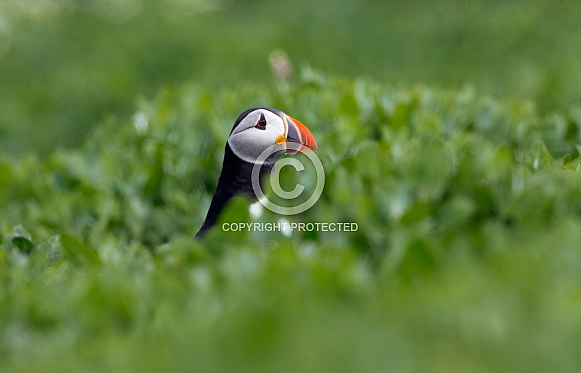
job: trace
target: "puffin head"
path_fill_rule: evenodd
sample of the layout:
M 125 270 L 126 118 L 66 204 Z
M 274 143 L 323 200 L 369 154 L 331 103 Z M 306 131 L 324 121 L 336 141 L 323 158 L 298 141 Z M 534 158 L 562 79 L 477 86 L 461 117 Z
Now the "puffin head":
M 255 164 L 260 163 L 259 156 L 267 149 L 272 148 L 272 155 L 263 162 L 272 163 L 283 154 L 295 155 L 295 154 L 317 149 L 316 141 L 310 131 L 299 121 L 274 108 L 252 108 L 242 113 L 236 121 L 228 139 L 228 144 L 235 155 L 247 162 Z M 295 146 L 288 145 L 295 142 Z
M 229 137 L 227 141 L 222 169 L 206 218 L 196 237 L 201 237 L 217 223 L 219 215 L 229 201 L 239 194 L 243 194 L 252 199 L 256 199 L 251 179 L 253 168 L 257 163 L 265 166 L 260 169 L 262 177 L 272 169 L 277 159 L 284 154 L 293 155 L 299 153 L 317 149 L 316 141 L 310 131 L 299 121 L 274 108 L 252 108 L 243 112 L 235 122 Z

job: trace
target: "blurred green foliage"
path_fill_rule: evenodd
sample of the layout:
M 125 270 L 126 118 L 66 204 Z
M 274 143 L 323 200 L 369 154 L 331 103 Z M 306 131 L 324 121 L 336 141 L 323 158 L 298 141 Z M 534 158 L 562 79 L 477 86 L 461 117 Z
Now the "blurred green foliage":
M 95 371 L 334 371 L 576 371 L 581 364 L 581 251 L 581 186 L 579 148 L 581 140 L 581 49 L 578 17 L 581 3 L 571 0 L 366 1 L 100 0 L 5 0 L 0 3 L 0 371 L 30 372 Z M 326 185 L 320 200 L 302 215 L 286 217 L 292 222 L 357 222 L 358 232 L 294 232 L 289 238 L 278 232 L 223 232 L 218 226 L 202 241 L 191 240 L 206 214 L 219 174 L 226 138 L 238 113 L 251 106 L 275 106 L 303 122 L 313 131 L 326 172 Z M 296 71 L 288 83 L 273 80 L 267 58 L 277 47 L 288 52 Z M 239 198 L 222 215 L 223 222 L 249 222 L 248 201 Z M 308 166 L 299 181 L 313 189 L 314 172 Z M 286 169 L 282 181 L 292 186 L 300 176 Z M 278 222 L 280 216 L 266 210 L 258 222 Z
M 304 68 L 296 82 L 285 88 L 251 85 L 218 91 L 191 84 L 161 90 L 153 100 L 140 100 L 134 113 L 124 119 L 108 119 L 94 130 L 80 149 L 59 151 L 46 158 L 5 156 L 0 163 L 0 235 L 0 366 L 2 371 L 178 371 L 191 370 L 272 372 L 284 369 L 311 371 L 574 371 L 579 365 L 581 272 L 581 205 L 578 144 L 581 139 L 579 108 L 560 114 L 542 115 L 530 104 L 514 100 L 496 100 L 467 89 L 445 91 L 423 87 L 392 88 L 362 79 L 333 79 Z M 289 221 L 306 222 L 358 222 L 358 232 L 295 232 L 288 238 L 277 232 L 223 232 L 218 226 L 203 241 L 191 239 L 205 216 L 220 169 L 226 136 L 242 108 L 272 104 L 304 122 L 317 139 L 328 182 L 317 205 Z M 240 199 L 231 204 L 221 219 L 227 222 L 251 221 L 247 201 Z M 277 222 L 279 216 L 266 210 L 258 221 Z
M 109 114 L 124 116 L 132 110 L 136 96 L 153 97 L 160 87 L 192 80 L 215 90 L 247 84 L 271 84 L 266 57 L 277 47 L 286 50 L 297 65 L 309 65 L 329 73 L 353 77 L 364 76 L 394 85 L 423 84 L 439 87 L 459 87 L 470 83 L 480 92 L 500 97 L 513 96 L 532 101 L 544 112 L 560 110 L 581 99 L 581 50 L 579 22 L 581 3 L 575 0 L 480 0 L 394 1 L 328 0 L 314 1 L 154 0 L 4 0 L 0 5 L 0 146 L 3 150 L 21 154 L 33 150 L 46 154 L 55 148 L 80 144 L 89 130 Z

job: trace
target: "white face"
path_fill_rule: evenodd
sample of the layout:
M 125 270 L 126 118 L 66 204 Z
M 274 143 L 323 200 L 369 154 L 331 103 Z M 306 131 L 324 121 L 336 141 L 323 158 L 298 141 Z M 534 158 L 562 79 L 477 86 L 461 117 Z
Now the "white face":
M 280 136 L 286 137 L 287 133 L 287 125 L 281 117 L 271 111 L 264 109 L 258 109 L 249 113 L 241 121 L 231 134 L 228 140 L 231 149 L 238 157 L 245 161 L 252 163 L 257 163 L 258 156 L 268 148 L 274 145 L 277 147 L 271 148 L 280 154 L 284 153 L 286 148 L 285 143 L 277 144 L 276 143 Z

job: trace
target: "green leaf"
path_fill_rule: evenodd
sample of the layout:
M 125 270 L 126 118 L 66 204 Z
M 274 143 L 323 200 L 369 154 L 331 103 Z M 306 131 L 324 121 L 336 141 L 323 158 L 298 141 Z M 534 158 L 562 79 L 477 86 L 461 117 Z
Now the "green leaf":
M 9 243 L 19 250 L 21 252 L 26 254 L 30 254 L 34 247 L 30 234 L 26 231 L 22 225 L 18 225 L 14 227 L 13 232 L 8 238 Z
M 96 250 L 95 250 L 79 239 L 69 234 L 61 234 L 60 241 L 63 251 L 64 256 L 72 263 L 78 266 L 88 266 L 86 267 L 100 265 L 101 261 Z
M 56 263 L 61 260 L 63 255 L 62 252 L 61 238 L 60 235 L 55 235 L 50 238 L 46 241 L 40 243 L 35 250 L 31 253 L 30 259 L 31 267 L 39 270 L 52 265 Z

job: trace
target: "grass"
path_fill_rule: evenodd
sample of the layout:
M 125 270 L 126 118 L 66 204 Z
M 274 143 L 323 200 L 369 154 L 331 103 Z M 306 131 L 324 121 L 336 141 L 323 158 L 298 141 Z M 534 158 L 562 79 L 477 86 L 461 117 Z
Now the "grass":
M 576 108 L 546 115 L 537 111 L 533 104 L 514 99 L 497 100 L 471 89 L 441 90 L 421 86 L 396 88 L 362 79 L 338 79 L 305 68 L 288 88 L 249 84 L 216 91 L 193 83 L 161 90 L 153 100 L 141 99 L 132 115 L 108 118 L 91 133 L 80 148 L 58 151 L 47 157 L 4 155 L 0 164 L 0 230 L 3 242 L 0 252 L 0 366 L 2 371 L 181 371 L 186 370 L 255 371 L 575 371 L 581 362 L 578 353 L 581 342 L 580 294 L 581 182 L 578 171 L 581 121 Z M 204 217 L 218 176 L 225 138 L 241 109 L 262 105 L 276 106 L 305 123 L 316 137 L 328 179 L 322 197 L 313 208 L 289 220 L 305 222 L 358 222 L 358 232 L 297 232 L 288 238 L 277 232 L 224 232 L 218 227 L 203 241 L 191 240 Z M 222 217 L 225 222 L 250 221 L 245 200 L 236 200 Z M 280 217 L 267 211 L 258 221 L 275 222 Z

